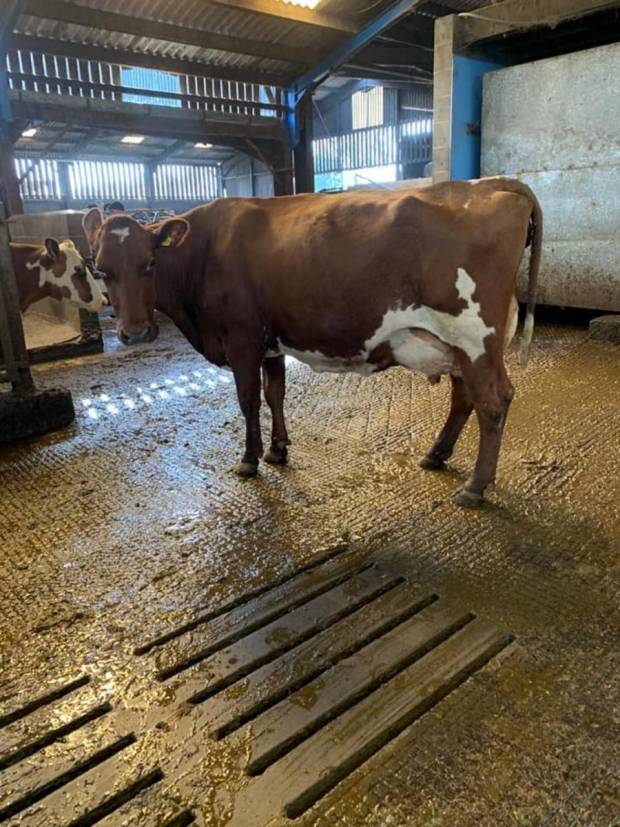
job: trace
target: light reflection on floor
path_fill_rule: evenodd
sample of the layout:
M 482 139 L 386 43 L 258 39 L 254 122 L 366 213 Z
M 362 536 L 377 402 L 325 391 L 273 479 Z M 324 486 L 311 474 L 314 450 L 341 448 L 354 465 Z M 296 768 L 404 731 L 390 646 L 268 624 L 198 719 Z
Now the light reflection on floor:
M 89 419 L 95 421 L 106 416 L 116 416 L 121 413 L 143 411 L 157 403 L 175 398 L 193 396 L 216 388 L 218 384 L 223 385 L 232 385 L 232 378 L 216 368 L 209 367 L 204 371 L 193 371 L 191 375 L 181 374 L 175 378 L 166 377 L 160 382 L 151 382 L 147 388 L 136 386 L 133 394 L 121 393 L 115 398 L 106 393 L 81 398 L 79 402 Z

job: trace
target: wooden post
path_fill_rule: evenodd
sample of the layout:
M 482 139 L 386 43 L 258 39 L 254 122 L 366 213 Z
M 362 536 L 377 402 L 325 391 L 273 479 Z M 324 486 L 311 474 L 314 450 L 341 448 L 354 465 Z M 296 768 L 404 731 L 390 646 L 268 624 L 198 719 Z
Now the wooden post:
M 5 65 L 6 56 L 4 51 L 0 47 L 0 185 L 3 198 L 8 215 L 23 213 L 23 205 L 15 163 L 11 131 L 11 114 L 8 81 Z
M 294 186 L 292 162 L 292 153 L 287 143 L 282 143 L 278 149 L 269 156 L 270 164 L 273 175 L 274 196 L 279 196 L 290 195 L 294 194 Z
M 0 177 L 1 181 L 3 198 L 8 216 L 24 213 L 24 211 L 17 173 L 15 166 L 15 158 L 12 145 L 4 142 L 0 144 Z
M 8 228 L 6 222 L 0 218 L 0 340 L 5 368 L 14 390 L 21 393 L 26 393 L 34 390 L 34 384 L 30 370 L 28 357 L 23 330 L 22 322 L 9 239 Z
M 313 139 L 313 108 L 312 93 L 308 92 L 301 98 L 296 107 L 297 138 L 294 149 L 294 167 L 295 189 L 296 194 L 314 192 L 314 164 L 312 143 Z

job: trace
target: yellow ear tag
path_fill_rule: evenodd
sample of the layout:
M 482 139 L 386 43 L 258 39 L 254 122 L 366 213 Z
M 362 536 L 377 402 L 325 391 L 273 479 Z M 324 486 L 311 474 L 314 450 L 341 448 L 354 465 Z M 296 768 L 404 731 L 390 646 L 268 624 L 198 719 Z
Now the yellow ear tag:
M 162 241 L 160 246 L 164 247 L 168 247 L 172 246 L 172 237 L 173 236 L 169 235 Z

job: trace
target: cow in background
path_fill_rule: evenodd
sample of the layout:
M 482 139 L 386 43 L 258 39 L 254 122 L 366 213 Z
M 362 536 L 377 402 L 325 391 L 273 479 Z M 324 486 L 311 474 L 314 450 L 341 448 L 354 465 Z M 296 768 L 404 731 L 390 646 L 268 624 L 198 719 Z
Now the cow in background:
M 32 304 L 43 298 L 51 298 L 61 301 L 67 301 L 81 308 L 97 312 L 105 305 L 106 301 L 99 286 L 73 242 L 69 240 L 59 242 L 52 238 L 47 238 L 43 245 L 11 243 L 11 247 L 20 306 L 22 313 Z

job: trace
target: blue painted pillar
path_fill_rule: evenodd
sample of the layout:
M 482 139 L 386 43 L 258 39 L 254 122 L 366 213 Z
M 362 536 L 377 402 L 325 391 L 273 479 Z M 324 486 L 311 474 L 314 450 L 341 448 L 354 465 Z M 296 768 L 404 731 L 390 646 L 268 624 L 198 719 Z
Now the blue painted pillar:
M 502 68 L 500 63 L 454 55 L 452 71 L 451 153 L 450 160 L 450 176 L 451 180 L 480 178 L 482 88 L 482 81 L 484 73 Z

